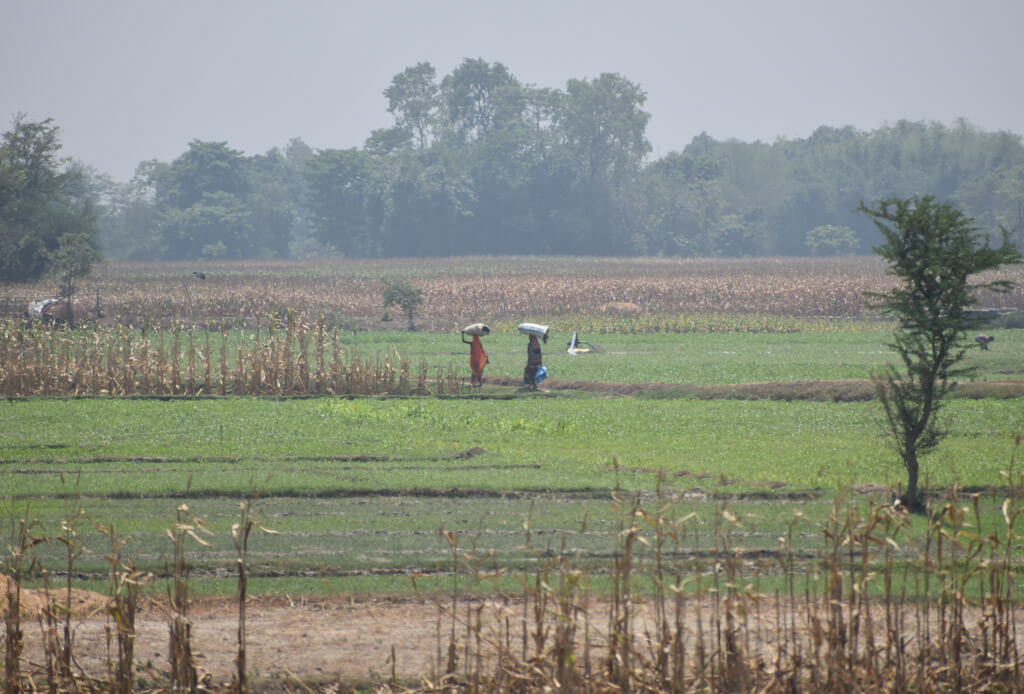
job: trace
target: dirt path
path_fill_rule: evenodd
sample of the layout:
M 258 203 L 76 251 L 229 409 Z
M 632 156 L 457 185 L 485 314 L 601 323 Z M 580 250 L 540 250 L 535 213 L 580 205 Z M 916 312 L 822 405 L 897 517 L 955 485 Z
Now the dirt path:
M 338 691 L 337 684 L 386 684 L 393 676 L 400 683 L 416 685 L 442 671 L 452 622 L 444 606 L 424 599 L 391 599 L 328 596 L 311 598 L 253 597 L 247 608 L 247 672 L 254 690 Z M 752 613 L 742 618 L 747 628 L 742 630 L 747 655 L 766 662 L 775 655 L 779 637 L 792 646 L 794 639 L 810 654 L 816 628 L 832 617 L 822 612 L 824 603 L 799 601 L 788 608 L 785 600 L 767 596 L 746 606 Z M 197 656 L 200 677 L 217 689 L 229 685 L 236 670 L 238 606 L 232 598 L 202 598 L 191 609 L 193 651 Z M 494 644 L 504 640 L 513 655 L 523 649 L 521 602 L 459 603 L 458 615 L 478 621 L 483 640 L 468 639 L 463 618 L 455 624 L 460 663 L 465 659 L 462 650 L 467 640 L 479 645 L 479 652 L 494 654 Z M 160 603 L 148 603 L 138 616 L 135 655 L 137 689 L 165 679 L 170 668 L 167 612 Z M 79 667 L 86 673 L 109 681 L 108 661 L 116 652 L 116 644 L 110 642 L 110 623 L 101 607 L 95 608 L 76 622 L 73 650 Z M 940 633 L 938 609 L 918 611 L 911 605 L 889 607 L 901 627 L 901 642 L 922 644 L 922 616 L 933 636 Z M 695 634 L 702 629 L 706 639 L 714 640 L 713 607 L 709 600 L 700 605 L 686 599 L 682 624 L 690 648 Z M 606 651 L 608 604 L 589 604 L 591 657 L 596 666 Z M 24 623 L 25 645 L 23 672 L 37 668 L 43 657 L 41 631 L 34 618 Z M 638 638 L 653 632 L 652 604 L 633 603 L 631 620 Z M 980 634 L 983 615 L 969 607 L 963 621 L 967 634 Z M 885 642 L 886 607 L 878 603 L 871 611 L 878 638 Z M 1005 623 L 1017 625 L 1016 642 L 1024 638 L 1024 606 Z M 550 631 L 559 620 L 552 612 L 544 620 Z M 483 673 L 490 672 L 488 662 L 477 663 Z M 851 617 L 843 605 L 844 620 Z M 587 618 L 576 617 L 579 626 Z
M 289 677 L 312 682 L 339 679 L 351 682 L 396 677 L 409 681 L 433 672 L 437 650 L 438 608 L 432 601 L 353 599 L 339 596 L 307 599 L 254 597 L 247 609 L 247 658 L 249 677 L 254 680 Z M 236 670 L 239 619 L 237 601 L 224 598 L 202 598 L 191 609 L 193 651 L 197 656 L 201 676 L 208 675 L 214 683 L 230 682 Z M 136 619 L 135 662 L 142 677 L 170 671 L 168 611 L 155 602 L 145 605 Z M 101 607 L 75 623 L 73 649 L 79 668 L 92 676 L 108 679 L 108 659 L 116 658 L 116 643 L 110 640 L 111 624 Z M 43 662 L 41 629 L 36 617 L 31 617 L 23 624 L 25 659 L 30 667 Z M 395 655 L 394 669 L 391 661 L 392 647 Z

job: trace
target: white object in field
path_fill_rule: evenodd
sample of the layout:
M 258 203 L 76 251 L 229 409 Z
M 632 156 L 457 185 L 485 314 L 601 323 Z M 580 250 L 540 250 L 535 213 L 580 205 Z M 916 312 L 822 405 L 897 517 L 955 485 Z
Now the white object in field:
M 579 339 L 577 331 L 574 331 L 568 345 L 568 353 L 573 356 L 575 356 L 588 353 L 597 352 L 598 350 L 596 346 L 588 342 Z
M 471 336 L 481 337 L 489 335 L 490 331 L 489 327 L 485 324 L 481 323 L 474 323 L 463 328 L 461 332 Z
M 518 325 L 518 331 L 523 334 L 534 335 L 539 337 L 546 338 L 549 331 L 549 326 L 532 323 L 523 323 Z
M 60 299 L 53 298 L 29 302 L 27 313 L 31 319 L 41 320 L 45 309 L 52 304 L 57 303 Z

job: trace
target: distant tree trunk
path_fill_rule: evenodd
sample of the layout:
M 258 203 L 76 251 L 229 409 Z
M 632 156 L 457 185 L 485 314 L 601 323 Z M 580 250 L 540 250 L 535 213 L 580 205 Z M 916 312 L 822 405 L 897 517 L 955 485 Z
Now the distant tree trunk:
M 61 278 L 61 287 L 59 293 L 64 299 L 65 303 L 65 321 L 68 328 L 73 330 L 74 326 L 74 309 L 73 298 L 74 288 L 72 271 L 69 268 Z
M 918 492 L 918 486 L 919 466 L 916 453 L 912 447 L 904 457 L 904 461 L 908 475 L 908 485 L 902 501 L 908 510 L 916 513 L 924 511 L 924 504 Z

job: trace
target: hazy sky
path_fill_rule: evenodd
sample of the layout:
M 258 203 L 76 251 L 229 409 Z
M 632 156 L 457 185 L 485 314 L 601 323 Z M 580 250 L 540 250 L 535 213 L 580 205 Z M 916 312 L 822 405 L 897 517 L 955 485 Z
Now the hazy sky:
M 674 1 L 444 0 L 0 0 L 0 132 L 8 129 L 15 113 L 25 112 L 32 121 L 51 117 L 62 130 L 63 153 L 125 181 L 143 159 L 174 160 L 193 139 L 223 141 L 247 154 L 262 153 L 297 136 L 316 149 L 360 147 L 371 131 L 394 124 L 382 93 L 397 73 L 419 62 L 432 62 L 440 79 L 467 57 L 503 63 L 522 83 L 563 89 L 570 78 L 591 79 L 612 71 L 638 84 L 648 96 L 645 108 L 652 116 L 647 133 L 657 157 L 682 148 L 703 131 L 718 139 L 763 140 L 805 137 L 821 124 L 870 130 L 903 119 L 947 123 L 962 116 L 981 129 L 1024 133 L 1024 0 L 678 0 Z

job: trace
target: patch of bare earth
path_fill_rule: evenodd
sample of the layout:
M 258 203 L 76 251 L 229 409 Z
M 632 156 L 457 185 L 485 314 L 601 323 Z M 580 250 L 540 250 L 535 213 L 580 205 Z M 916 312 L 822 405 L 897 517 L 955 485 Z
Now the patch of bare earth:
M 525 620 L 521 601 L 460 602 L 454 622 L 446 604 L 422 599 L 387 599 L 368 597 L 328 596 L 312 598 L 254 597 L 247 603 L 247 674 L 256 689 L 294 689 L 297 683 L 316 689 L 327 683 L 385 683 L 392 679 L 409 684 L 435 679 L 443 669 L 453 628 L 460 662 L 464 659 L 467 640 L 483 673 L 493 664 L 499 642 L 515 657 L 528 647 L 522 631 L 533 629 L 533 604 Z M 238 603 L 230 598 L 202 598 L 191 607 L 193 646 L 201 678 L 215 689 L 229 684 L 236 670 Z M 778 637 L 785 632 L 789 648 L 794 635 L 810 653 L 818 607 L 799 598 L 793 604 L 766 596 L 747 605 L 758 627 L 748 633 L 749 654 L 769 660 L 779 646 Z M 168 671 L 168 611 L 159 601 L 146 603 L 136 622 L 135 660 L 140 677 L 163 679 Z M 114 657 L 117 645 L 110 642 L 112 626 L 103 609 L 76 614 L 73 651 L 81 671 L 109 681 L 108 661 Z M 595 666 L 607 648 L 608 604 L 593 602 L 581 608 Z M 686 599 L 680 620 L 689 641 L 703 628 L 706 639 L 712 638 L 714 607 L 709 600 Z M 37 666 L 43 659 L 41 631 L 30 619 L 24 625 L 26 666 Z M 652 631 L 655 605 L 639 601 L 631 607 L 633 627 L 638 636 Z M 920 620 L 907 618 L 904 630 L 908 642 L 920 635 Z M 885 624 L 885 606 L 877 605 L 876 624 Z M 1024 632 L 1024 607 L 1014 623 Z M 465 615 L 473 620 L 474 634 L 468 636 Z M 981 615 L 965 615 L 965 621 L 973 625 Z M 558 620 L 554 615 L 547 616 L 548 624 Z M 935 613 L 924 616 L 931 623 Z

